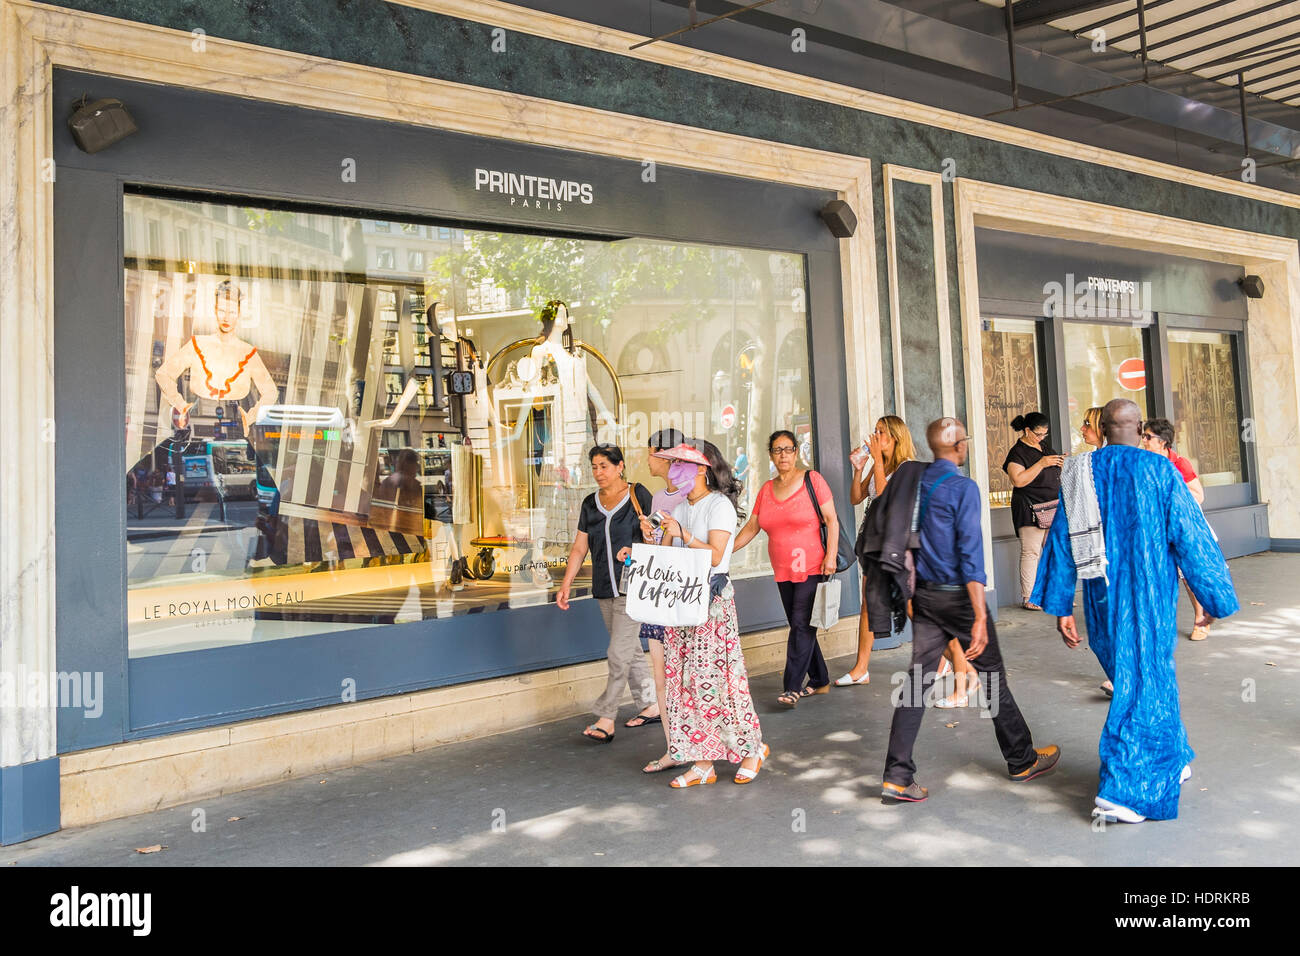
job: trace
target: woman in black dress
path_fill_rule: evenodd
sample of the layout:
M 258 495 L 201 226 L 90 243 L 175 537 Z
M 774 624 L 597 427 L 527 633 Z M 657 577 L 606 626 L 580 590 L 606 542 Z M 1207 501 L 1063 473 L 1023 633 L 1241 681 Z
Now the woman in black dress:
M 1035 411 L 1016 417 L 1011 423 L 1011 427 L 1022 432 L 1020 439 L 1012 446 L 1002 466 L 1014 485 L 1011 501 L 1012 520 L 1021 544 L 1020 581 L 1023 608 L 1039 610 L 1029 599 L 1033 589 L 1043 542 L 1051 519 L 1034 514 L 1033 505 L 1057 501 L 1060 488 L 1060 469 L 1064 458 L 1045 443 L 1049 433 L 1049 418 L 1040 412 Z

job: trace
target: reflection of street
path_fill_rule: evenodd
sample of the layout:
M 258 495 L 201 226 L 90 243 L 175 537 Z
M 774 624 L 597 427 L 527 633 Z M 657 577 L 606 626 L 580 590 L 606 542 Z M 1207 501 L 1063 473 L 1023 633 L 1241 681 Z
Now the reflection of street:
M 221 521 L 219 504 L 211 502 L 191 502 L 186 505 L 187 520 L 177 519 L 173 508 L 158 508 L 141 520 L 129 514 L 127 525 L 128 581 L 146 581 L 159 576 L 189 573 L 201 569 L 207 575 L 243 576 L 258 536 L 255 526 L 258 510 L 257 501 L 227 501 L 225 507 L 226 521 Z

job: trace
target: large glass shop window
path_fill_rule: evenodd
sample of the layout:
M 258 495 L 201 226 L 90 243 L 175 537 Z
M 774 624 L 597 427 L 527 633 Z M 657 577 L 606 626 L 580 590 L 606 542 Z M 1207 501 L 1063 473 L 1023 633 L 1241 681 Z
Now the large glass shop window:
M 672 426 L 716 444 L 745 481 L 746 505 L 769 474 L 766 436 L 778 427 L 797 433 L 806 463 L 813 463 L 803 260 L 799 255 L 635 239 L 606 242 L 349 218 L 127 194 L 125 201 L 126 461 L 129 647 L 135 657 L 546 603 L 561 581 L 582 498 L 593 491 L 587 452 L 597 440 L 624 448 L 630 477 L 658 490 L 647 469 L 649 435 Z M 732 559 L 733 577 L 767 575 L 766 549 L 756 544 Z M 591 578 L 584 568 L 574 594 L 586 593 Z

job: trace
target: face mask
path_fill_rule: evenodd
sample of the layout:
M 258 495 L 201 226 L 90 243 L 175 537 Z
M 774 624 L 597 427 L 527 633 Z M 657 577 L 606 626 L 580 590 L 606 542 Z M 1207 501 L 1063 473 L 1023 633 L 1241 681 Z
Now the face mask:
M 679 488 L 694 485 L 698 466 L 692 463 L 684 461 L 674 461 L 670 466 L 668 472 L 669 479 L 674 486 Z

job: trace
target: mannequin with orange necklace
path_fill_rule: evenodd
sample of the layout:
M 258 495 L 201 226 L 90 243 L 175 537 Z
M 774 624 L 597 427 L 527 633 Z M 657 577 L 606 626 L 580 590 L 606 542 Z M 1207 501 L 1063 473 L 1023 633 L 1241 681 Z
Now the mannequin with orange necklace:
M 165 401 L 178 413 L 175 418 L 177 426 L 183 428 L 187 426 L 190 413 L 201 398 L 219 402 L 242 400 L 248 396 L 251 385 L 256 385 L 258 401 L 249 409 L 239 408 L 245 435 L 251 436 L 250 427 L 255 422 L 262 404 L 274 403 L 278 395 L 278 389 L 255 347 L 240 339 L 234 332 L 241 315 L 242 293 L 235 284 L 228 280 L 216 286 L 214 307 L 217 329 L 214 335 L 195 335 L 166 357 L 155 376 Z M 189 370 L 189 387 L 197 398 L 188 403 L 178 388 L 178 379 L 185 370 Z

